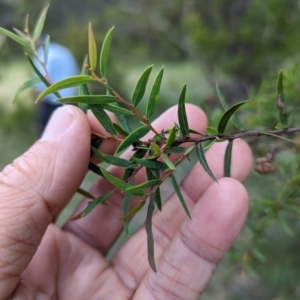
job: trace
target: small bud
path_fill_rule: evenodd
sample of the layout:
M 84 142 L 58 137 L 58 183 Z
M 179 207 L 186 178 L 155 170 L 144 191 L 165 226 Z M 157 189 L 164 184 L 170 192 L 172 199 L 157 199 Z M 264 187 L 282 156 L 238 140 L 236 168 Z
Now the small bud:
M 276 167 L 275 163 L 271 159 L 269 155 L 265 156 L 267 157 L 257 158 L 256 160 L 255 171 L 258 173 L 262 175 L 271 173 L 275 171 Z

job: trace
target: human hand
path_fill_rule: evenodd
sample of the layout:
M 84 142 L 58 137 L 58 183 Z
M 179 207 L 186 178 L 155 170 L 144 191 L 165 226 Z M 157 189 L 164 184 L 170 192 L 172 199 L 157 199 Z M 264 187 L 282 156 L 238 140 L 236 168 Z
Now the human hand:
M 91 128 L 95 131 L 106 133 L 91 115 L 87 117 L 77 107 L 65 106 L 55 112 L 41 140 L 34 144 L 31 149 L 4 169 L 0 176 L 0 299 L 166 299 L 197 299 L 202 292 L 212 276 L 217 264 L 232 244 L 242 227 L 248 210 L 248 195 L 241 183 L 249 173 L 252 163 L 251 150 L 242 140 L 235 140 L 233 147 L 233 158 L 231 172 L 233 178 L 223 178 L 223 160 L 226 143 L 216 143 L 206 154 L 208 162 L 219 183 L 214 183 L 199 164 L 195 165 L 180 185 L 192 217 L 191 221 L 187 218 L 176 196 L 172 195 L 164 205 L 162 211 L 155 214 L 153 218 L 153 228 L 157 274 L 150 269 L 147 259 L 146 231 L 142 228 L 130 238 L 110 263 L 103 258 L 122 230 L 122 222 L 116 222 L 121 216 L 122 195 L 118 194 L 109 201 L 109 207 L 99 206 L 85 218 L 75 221 L 69 221 L 62 230 L 51 223 L 76 191 L 86 173 L 89 159 Z M 205 131 L 207 124 L 206 117 L 200 109 L 192 105 L 186 107 L 190 127 L 201 132 Z M 153 123 L 156 129 L 172 127 L 177 115 L 177 108 L 171 108 Z M 111 186 L 101 177 L 90 190 L 96 196 L 108 191 Z M 101 152 L 113 153 L 115 146 L 112 142 L 105 141 L 101 146 Z M 111 167 L 110 171 L 117 175 L 121 172 L 117 167 Z M 86 198 L 80 205 L 78 212 L 87 205 Z M 139 179 L 143 182 L 143 174 Z

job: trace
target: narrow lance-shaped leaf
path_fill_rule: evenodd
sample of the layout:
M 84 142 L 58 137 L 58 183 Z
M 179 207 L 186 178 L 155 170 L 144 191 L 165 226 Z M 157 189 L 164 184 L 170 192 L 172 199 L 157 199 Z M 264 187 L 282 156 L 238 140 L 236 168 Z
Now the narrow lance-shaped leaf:
M 74 96 L 62 98 L 56 100 L 62 103 L 75 103 L 94 104 L 104 105 L 106 104 L 115 102 L 115 98 L 113 96 L 101 95 L 81 95 L 77 96 Z
M 49 53 L 50 37 L 48 34 L 45 40 L 44 49 L 44 61 L 45 65 L 47 65 Z
M 101 124 L 106 130 L 106 131 L 110 133 L 114 136 L 117 134 L 115 128 L 114 130 L 113 124 L 111 120 L 107 114 L 104 110 L 100 105 L 90 104 L 89 105 L 89 106 L 94 115 Z
M 35 25 L 35 27 L 33 33 L 33 40 L 36 41 L 39 39 L 41 34 L 43 30 L 46 17 L 48 9 L 50 4 L 48 4 L 43 10 L 40 15 Z
M 123 216 L 122 216 L 121 220 L 123 220 L 128 219 L 132 217 L 143 208 L 146 202 L 144 198 L 143 200 L 138 203 L 127 215 Z
M 219 100 L 225 111 L 228 109 L 228 106 L 226 101 L 223 95 L 220 90 L 218 85 L 216 85 L 216 89 Z M 242 130 L 243 130 L 242 126 L 241 125 L 238 121 L 234 115 L 232 115 L 231 118 L 231 120 L 236 127 L 237 129 Z
M 122 216 L 126 216 L 129 212 L 129 208 L 131 195 L 129 193 L 125 193 L 123 201 L 122 210 Z M 129 235 L 129 221 L 126 217 L 124 220 L 123 218 L 123 222 L 125 233 L 128 237 Z M 134 178 L 132 178 L 129 183 L 129 185 L 134 185 Z
M 155 195 L 154 195 L 157 208 L 161 211 L 162 209 L 162 203 L 160 190 L 159 186 L 155 191 Z
M 150 265 L 154 272 L 156 272 L 155 258 L 154 255 L 154 241 L 152 229 L 152 216 L 155 209 L 155 197 L 153 194 L 150 198 L 150 200 L 148 206 L 147 214 L 145 223 L 145 227 L 147 234 L 147 238 L 148 260 Z
M 93 147 L 91 147 L 93 154 L 97 157 L 102 161 L 107 163 L 113 165 L 126 168 L 134 166 L 132 165 L 134 164 L 122 158 L 106 154 L 102 153 L 95 148 Z
M 231 107 L 224 113 L 219 122 L 218 127 L 218 131 L 220 134 L 224 133 L 224 132 L 229 120 L 234 112 L 238 109 L 243 105 L 249 101 L 243 101 L 236 104 Z
M 159 161 L 154 160 L 142 159 L 133 157 L 132 160 L 137 163 L 147 168 L 161 170 L 165 170 L 169 167 L 166 164 Z
M 118 133 L 123 136 L 125 137 L 128 136 L 129 133 L 122 128 L 122 127 L 115 123 L 113 123 L 113 126 L 117 132 Z
M 130 157 L 129 161 L 132 162 L 134 158 L 140 158 L 145 157 L 143 156 L 147 153 L 148 149 L 138 149 L 138 150 L 134 152 L 134 154 Z M 136 168 L 130 168 L 126 169 L 123 176 L 123 180 L 127 180 L 133 173 L 135 169 Z
M 135 107 L 136 106 L 139 104 L 143 97 L 145 92 L 149 77 L 150 74 L 152 70 L 153 65 L 151 65 L 144 71 L 139 79 L 133 92 L 132 99 L 132 103 Z
M 161 153 L 161 157 L 167 165 L 170 170 L 175 170 L 176 168 L 174 165 L 167 156 L 163 153 Z
M 78 76 L 73 76 L 62 80 L 55 83 L 50 86 L 38 96 L 37 101 L 41 100 L 43 98 L 49 94 L 50 94 L 62 89 L 71 87 L 78 86 L 89 83 L 93 82 L 94 80 L 91 76 L 85 75 L 76 75 Z
M 102 45 L 100 56 L 100 66 L 99 64 L 100 69 L 100 73 L 102 76 L 102 77 L 106 79 L 107 77 L 107 70 L 108 58 L 110 47 L 112 36 L 112 32 L 113 34 L 114 27 L 112 27 L 108 32 L 106 35 Z
M 7 30 L 1 27 L 0 28 L 0 33 L 1 33 L 13 40 L 21 45 L 26 49 L 32 51 L 31 47 L 28 41 L 25 40 L 19 36 L 10 31 Z
M 277 106 L 279 113 L 280 121 L 282 124 L 286 126 L 287 124 L 287 116 L 286 107 L 284 102 L 283 85 L 283 74 L 282 69 L 279 73 L 277 81 L 277 97 L 276 102 L 277 100 Z
M 89 23 L 88 34 L 88 46 L 89 60 L 89 64 L 92 70 L 96 70 L 95 69 L 97 65 L 97 58 L 98 54 L 97 51 L 97 47 L 93 31 L 91 23 Z
M 78 188 L 77 191 L 77 193 L 81 194 L 81 195 L 90 199 L 96 199 L 96 197 L 94 196 L 89 192 L 81 188 Z
M 176 126 L 174 126 L 169 133 L 169 134 L 168 138 L 166 142 L 166 146 L 167 148 L 171 147 L 176 137 Z
M 185 84 L 180 95 L 178 106 L 178 118 L 180 129 L 181 131 L 183 136 L 186 137 L 189 135 L 189 128 L 186 114 L 185 105 L 186 88 L 186 84 Z
M 146 116 L 149 120 L 151 118 L 154 113 L 156 107 L 158 102 L 160 89 L 163 76 L 163 74 L 164 68 L 162 67 L 158 73 L 155 79 L 152 87 L 150 93 L 149 98 L 147 103 L 146 112 Z
M 98 175 L 104 177 L 104 176 L 100 168 L 100 167 L 93 163 L 89 162 L 89 167 L 88 165 L 89 170 Z
M 171 177 L 172 184 L 175 191 L 182 206 L 188 217 L 191 219 L 191 215 L 190 215 L 189 211 L 182 194 L 179 186 L 173 174 Z
M 88 89 L 87 85 L 86 84 L 84 85 L 80 85 L 78 89 L 78 94 L 81 95 L 91 95 L 91 94 Z M 88 75 L 88 71 L 85 67 L 88 63 L 88 55 L 86 55 L 83 62 L 81 71 L 81 75 Z M 85 113 L 87 113 L 88 108 L 88 104 L 86 103 L 78 103 L 79 108 Z
M 143 126 L 138 128 L 129 134 L 120 144 L 116 151 L 116 153 L 119 153 L 128 147 L 148 133 L 150 129 L 146 126 Z
M 109 104 L 106 103 L 102 104 L 102 106 L 103 108 L 116 114 L 119 114 L 125 116 L 130 116 L 132 115 L 132 111 L 128 109 L 124 108 L 114 104 L 115 103 Z
M 224 176 L 226 177 L 230 177 L 231 173 L 231 161 L 232 155 L 233 141 L 229 141 L 226 148 L 224 160 Z
M 135 186 L 129 187 L 125 190 L 128 192 L 132 192 L 130 193 L 137 191 L 138 191 L 145 188 L 153 187 L 157 185 L 161 184 L 162 180 L 158 179 L 152 179 L 154 180 L 149 180 L 141 184 Z
M 40 78 L 36 77 L 32 78 L 27 81 L 21 86 L 20 86 L 15 94 L 14 98 L 13 103 L 16 101 L 18 96 L 24 91 L 32 87 L 36 84 L 41 81 Z
M 208 175 L 216 182 L 217 182 L 217 180 L 214 175 L 210 169 L 206 160 L 205 154 L 201 143 L 199 142 L 196 146 L 196 152 L 200 163 Z

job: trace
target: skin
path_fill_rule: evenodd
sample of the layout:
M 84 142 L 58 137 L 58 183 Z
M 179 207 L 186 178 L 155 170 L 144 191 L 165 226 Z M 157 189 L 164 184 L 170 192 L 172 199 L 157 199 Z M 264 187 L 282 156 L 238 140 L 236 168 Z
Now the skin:
M 85 218 L 67 222 L 62 229 L 56 227 L 52 222 L 77 190 L 87 171 L 91 130 L 105 134 L 105 130 L 101 127 L 92 115 L 85 116 L 78 108 L 71 106 L 64 106 L 54 113 L 41 139 L 34 144 L 28 151 L 5 168 L 0 175 L 0 299 L 182 299 L 198 299 L 211 278 L 218 263 L 235 240 L 243 225 L 248 211 L 248 195 L 241 182 L 246 178 L 252 166 L 251 150 L 242 140 L 235 140 L 233 145 L 232 178 L 223 178 L 223 160 L 226 143 L 216 143 L 206 154 L 209 165 L 218 179 L 218 183 L 213 182 L 200 165 L 196 164 L 181 183 L 181 189 L 192 216 L 191 220 L 187 218 L 175 194 L 171 195 L 164 205 L 162 211 L 155 214 L 153 218 L 153 232 L 155 240 L 156 273 L 150 269 L 147 259 L 146 232 L 143 228 L 130 238 L 119 251 L 111 262 L 107 262 L 104 257 L 122 230 L 122 222 L 116 222 L 121 216 L 121 205 L 122 195 L 118 194 L 109 200 L 109 207 L 99 206 Z M 197 106 L 187 105 L 187 114 L 190 127 L 201 132 L 205 131 L 207 120 L 203 112 Z M 159 131 L 163 128 L 172 127 L 177 120 L 177 108 L 173 107 L 167 111 L 152 124 Z M 90 188 L 95 197 L 107 191 L 112 187 L 101 178 Z M 99 150 L 112 154 L 116 146 L 113 142 L 104 142 Z M 122 170 L 116 167 L 112 167 L 108 170 L 117 176 L 121 176 Z M 78 208 L 78 212 L 86 206 L 87 200 L 83 199 Z M 145 173 L 139 176 L 140 183 L 145 179 Z M 132 153 L 129 149 L 123 156 L 127 157 Z M 132 199 L 132 205 L 136 204 L 139 199 Z

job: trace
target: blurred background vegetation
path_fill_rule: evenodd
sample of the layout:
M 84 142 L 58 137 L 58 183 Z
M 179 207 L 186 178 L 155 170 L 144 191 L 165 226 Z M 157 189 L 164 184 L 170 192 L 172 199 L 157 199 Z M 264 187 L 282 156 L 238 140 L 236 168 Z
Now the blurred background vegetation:
M 207 112 L 211 125 L 215 125 L 222 112 L 215 91 L 215 83 L 219 85 L 229 104 L 246 99 L 253 100 L 237 115 L 245 129 L 272 129 L 279 122 L 276 107 L 276 78 L 279 70 L 283 68 L 285 97 L 290 117 L 290 127 L 299 125 L 299 107 L 300 83 L 299 54 L 300 2 L 293 0 L 215 0 L 207 1 L 185 0 L 145 1 L 113 0 L 109 1 L 97 0 L 52 0 L 44 30 L 51 35 L 51 39 L 71 49 L 80 64 L 87 51 L 87 25 L 91 20 L 99 45 L 110 26 L 115 26 L 110 56 L 109 81 L 125 98 L 130 98 L 135 83 L 144 68 L 154 63 L 157 71 L 164 64 L 165 72 L 157 115 L 170 106 L 176 104 L 183 84 L 188 82 L 188 102 L 198 104 Z M 253 172 L 245 184 L 250 192 L 251 206 L 247 223 L 240 237 L 222 263 L 201 299 L 262 299 L 300 299 L 300 225 L 299 221 L 300 179 L 300 139 L 295 136 L 293 145 L 271 139 L 248 140 L 256 157 L 263 157 L 276 146 L 276 173 L 263 177 Z M 31 71 L 19 45 L 0 36 L 0 170 L 30 146 L 36 139 L 34 94 L 25 93 L 17 105 L 11 105 L 16 89 L 30 76 Z M 30 13 L 29 23 L 32 27 L 46 1 L 22 0 L 1 0 L 0 5 L 0 26 L 11 30 L 14 26 L 23 30 L 25 14 Z M 183 167 L 182 176 L 191 167 L 191 163 Z

